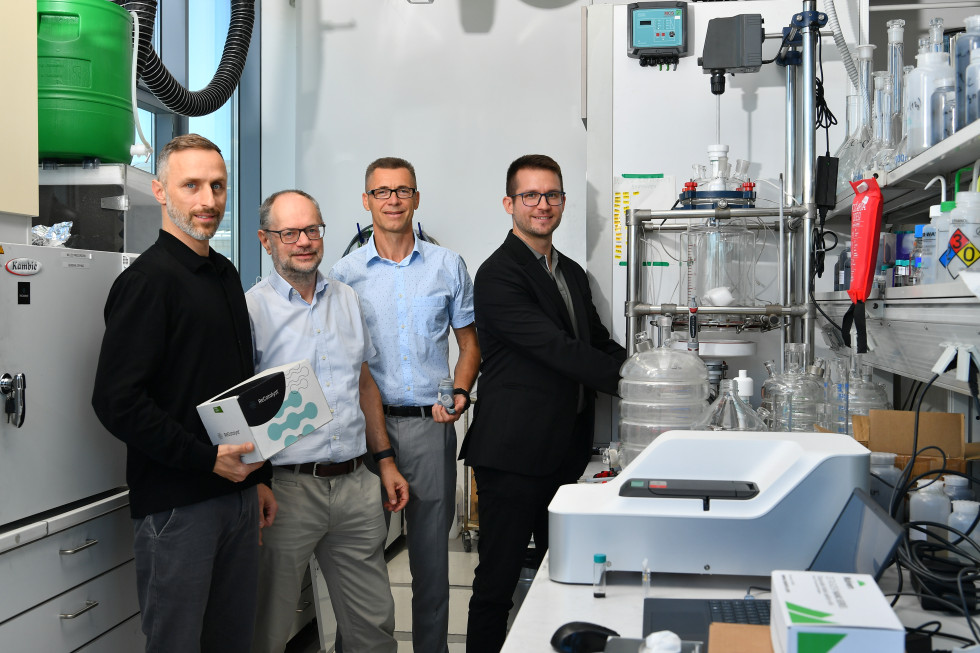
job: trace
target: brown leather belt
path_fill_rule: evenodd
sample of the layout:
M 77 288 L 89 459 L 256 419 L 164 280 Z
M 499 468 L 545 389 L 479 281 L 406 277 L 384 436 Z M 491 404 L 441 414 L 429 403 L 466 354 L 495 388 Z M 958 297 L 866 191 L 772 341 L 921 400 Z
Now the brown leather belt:
M 432 406 L 394 406 L 384 405 L 383 409 L 385 416 L 406 417 L 411 417 L 432 418 Z
M 350 460 L 338 463 L 321 463 L 319 462 L 280 466 L 281 468 L 293 471 L 297 473 L 309 474 L 319 478 L 334 477 L 351 473 L 364 463 L 362 456 Z

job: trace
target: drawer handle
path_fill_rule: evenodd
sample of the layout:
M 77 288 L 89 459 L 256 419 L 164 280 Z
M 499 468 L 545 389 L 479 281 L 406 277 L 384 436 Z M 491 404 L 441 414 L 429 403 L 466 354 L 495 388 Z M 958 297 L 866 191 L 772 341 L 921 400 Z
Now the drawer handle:
M 97 539 L 92 540 L 88 540 L 83 544 L 73 549 L 62 549 L 58 552 L 62 555 L 72 555 L 83 550 L 95 545 L 99 543 Z
M 312 605 L 312 601 L 305 601 L 300 607 L 296 609 L 296 613 L 301 613 L 305 611 L 306 609 Z
M 87 600 L 84 607 L 80 610 L 74 613 L 67 614 L 63 613 L 58 616 L 62 619 L 73 619 L 98 606 L 100 602 Z

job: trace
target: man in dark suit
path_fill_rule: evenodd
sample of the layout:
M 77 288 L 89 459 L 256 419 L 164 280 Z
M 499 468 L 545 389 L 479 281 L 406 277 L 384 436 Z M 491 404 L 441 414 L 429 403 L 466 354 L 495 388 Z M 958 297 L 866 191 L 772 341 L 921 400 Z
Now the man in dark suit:
M 504 208 L 513 217 L 513 227 L 502 246 L 485 261 L 476 275 L 474 294 L 475 319 L 482 355 L 481 372 L 474 421 L 463 443 L 461 457 L 475 470 L 480 512 L 479 564 L 475 573 L 467 630 L 467 653 L 501 650 L 512 599 L 532 533 L 538 558 L 548 546 L 548 506 L 559 485 L 576 482 L 589 462 L 593 435 L 595 390 L 615 394 L 625 350 L 609 338 L 593 304 L 588 279 L 582 268 L 552 247 L 552 234 L 560 224 L 565 201 L 560 166 L 545 155 L 527 155 L 514 161 L 508 170 Z

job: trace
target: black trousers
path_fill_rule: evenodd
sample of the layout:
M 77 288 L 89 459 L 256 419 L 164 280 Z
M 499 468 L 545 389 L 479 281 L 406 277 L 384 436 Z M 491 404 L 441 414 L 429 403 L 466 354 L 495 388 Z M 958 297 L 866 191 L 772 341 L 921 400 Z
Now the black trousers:
M 536 552 L 540 560 L 548 546 L 548 506 L 560 485 L 577 482 L 589 458 L 583 456 L 580 447 L 586 435 L 591 436 L 592 420 L 578 419 L 570 441 L 577 444 L 568 451 L 554 452 L 565 459 L 557 471 L 545 476 L 529 476 L 478 466 L 474 467 L 479 503 L 479 563 L 476 569 L 469 609 L 466 642 L 466 653 L 498 653 L 505 640 L 508 614 L 513 605 L 512 598 L 518 582 L 529 542 L 533 533 Z

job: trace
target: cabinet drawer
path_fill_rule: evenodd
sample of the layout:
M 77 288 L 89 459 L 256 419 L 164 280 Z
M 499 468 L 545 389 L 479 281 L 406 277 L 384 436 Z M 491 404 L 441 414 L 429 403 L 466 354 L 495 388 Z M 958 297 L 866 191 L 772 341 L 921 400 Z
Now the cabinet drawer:
M 77 651 L 76 653 L 136 653 L 145 649 L 146 641 L 141 629 L 141 620 L 140 615 L 135 615 L 118 626 Z
M 47 653 L 67 653 L 85 645 L 139 612 L 136 585 L 135 563 L 130 561 L 34 608 L 0 625 L 0 651 L 7 653 L 34 653 L 41 650 Z
M 0 555 L 0 587 L 5 588 L 0 594 L 0 623 L 133 558 L 133 527 L 127 506 L 114 511 L 7 552 Z

